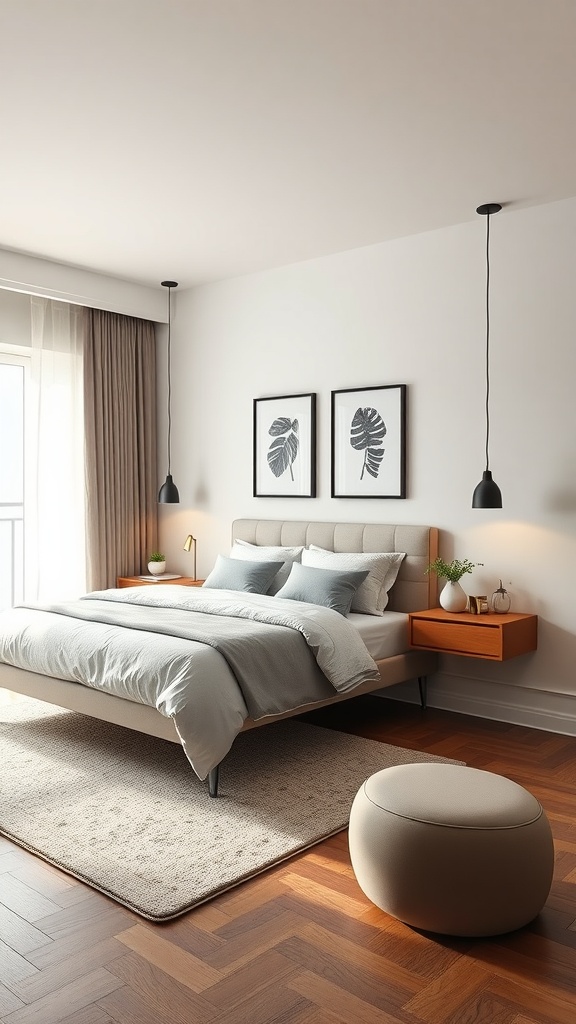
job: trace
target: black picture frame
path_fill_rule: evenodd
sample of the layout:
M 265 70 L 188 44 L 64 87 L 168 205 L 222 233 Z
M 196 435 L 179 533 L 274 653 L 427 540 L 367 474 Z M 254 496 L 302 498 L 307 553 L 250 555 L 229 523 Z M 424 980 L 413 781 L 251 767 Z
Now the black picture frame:
M 335 390 L 331 391 L 331 497 L 336 498 L 406 498 L 406 418 L 407 384 L 394 384 Z
M 258 398 L 253 400 L 253 496 L 258 497 L 316 497 L 316 393 L 299 394 Z

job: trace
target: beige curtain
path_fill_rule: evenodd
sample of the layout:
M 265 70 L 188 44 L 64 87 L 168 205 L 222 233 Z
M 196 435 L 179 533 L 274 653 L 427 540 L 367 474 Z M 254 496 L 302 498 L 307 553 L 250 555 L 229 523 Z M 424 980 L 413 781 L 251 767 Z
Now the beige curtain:
M 158 519 L 157 514 L 156 414 L 156 351 L 154 326 L 151 322 L 95 309 L 85 309 L 84 369 L 84 406 L 85 424 L 87 584 L 90 591 L 116 586 L 116 576 L 136 575 L 145 571 L 150 553 L 157 548 Z

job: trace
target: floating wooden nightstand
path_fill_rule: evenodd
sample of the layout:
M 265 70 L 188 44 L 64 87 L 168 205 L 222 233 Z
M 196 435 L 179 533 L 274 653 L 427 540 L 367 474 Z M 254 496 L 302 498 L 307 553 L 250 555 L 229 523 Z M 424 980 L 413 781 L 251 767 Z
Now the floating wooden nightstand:
M 496 661 L 503 661 L 537 649 L 537 631 L 538 619 L 537 615 L 517 613 L 475 615 L 470 613 L 449 613 L 438 607 L 424 611 L 409 613 L 409 641 L 411 647 Z

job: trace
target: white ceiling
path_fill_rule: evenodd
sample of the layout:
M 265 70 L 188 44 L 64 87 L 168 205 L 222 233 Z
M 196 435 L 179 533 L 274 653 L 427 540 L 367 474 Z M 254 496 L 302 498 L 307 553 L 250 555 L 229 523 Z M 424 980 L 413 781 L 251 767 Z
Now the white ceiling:
M 471 220 L 478 204 L 495 200 L 516 209 L 576 195 L 575 90 L 576 3 L 572 0 L 0 0 L 0 246 L 154 286 L 168 276 L 184 286 L 298 261 Z

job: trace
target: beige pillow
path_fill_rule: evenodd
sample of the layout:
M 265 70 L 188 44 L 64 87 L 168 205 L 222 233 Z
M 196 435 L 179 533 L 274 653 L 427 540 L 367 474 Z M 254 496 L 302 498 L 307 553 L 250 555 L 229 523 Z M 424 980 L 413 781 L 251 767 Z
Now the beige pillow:
M 353 598 L 351 611 L 382 616 L 388 602 L 388 593 L 397 578 L 401 563 L 405 556 L 405 552 L 334 552 L 311 545 L 302 552 L 302 564 L 318 568 L 338 570 L 369 570 L 369 575 L 358 588 Z
M 267 591 L 269 595 L 275 595 L 287 580 L 293 563 L 300 562 L 303 550 L 302 546 L 296 547 L 255 545 L 241 540 L 235 540 L 229 557 L 251 561 L 283 561 L 283 565 L 272 581 Z

